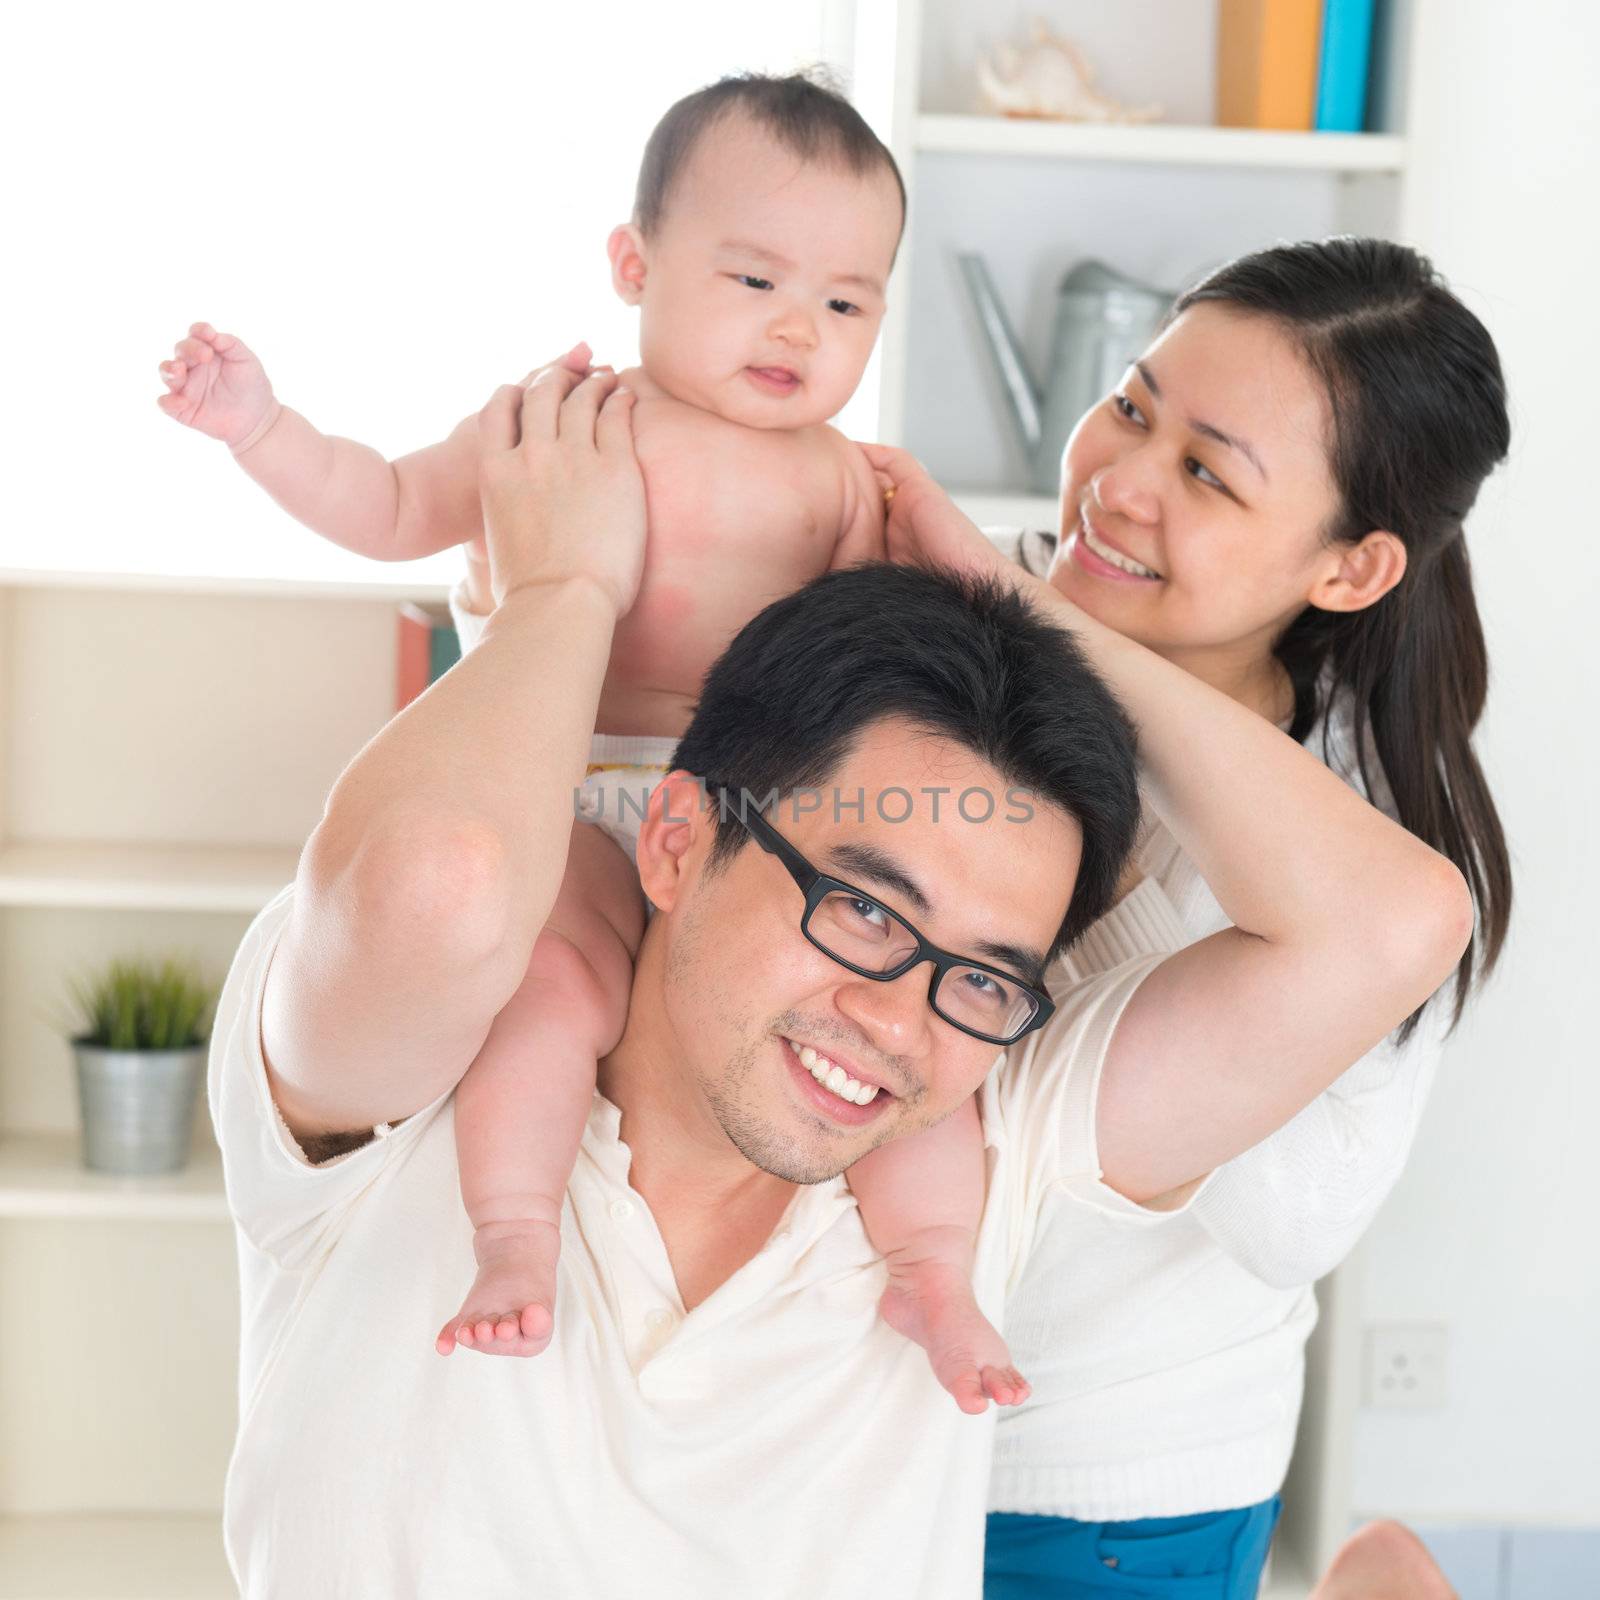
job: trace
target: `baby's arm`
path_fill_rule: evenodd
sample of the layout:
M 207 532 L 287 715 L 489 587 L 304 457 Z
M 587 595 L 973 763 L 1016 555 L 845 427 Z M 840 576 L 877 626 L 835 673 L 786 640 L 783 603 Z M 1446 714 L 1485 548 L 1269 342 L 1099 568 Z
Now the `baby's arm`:
M 842 479 L 842 509 L 839 538 L 830 563 L 830 570 L 839 570 L 867 561 L 883 561 L 886 555 L 884 530 L 886 513 L 882 487 L 859 446 L 830 428 L 829 433 L 838 453 Z
M 170 417 L 228 444 L 242 468 L 291 516 L 337 545 L 383 561 L 413 560 L 476 537 L 481 527 L 477 480 L 477 416 L 468 417 L 444 441 L 390 462 L 375 450 L 351 440 L 323 434 L 306 419 L 277 401 L 260 361 L 235 337 L 197 322 L 160 371 L 169 392 L 157 402 Z

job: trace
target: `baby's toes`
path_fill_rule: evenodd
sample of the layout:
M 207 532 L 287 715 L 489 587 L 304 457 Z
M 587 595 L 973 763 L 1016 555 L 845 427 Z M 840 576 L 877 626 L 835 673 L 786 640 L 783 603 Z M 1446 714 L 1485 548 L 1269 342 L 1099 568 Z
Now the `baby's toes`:
M 553 1318 L 548 1308 L 539 1303 L 531 1303 L 522 1309 L 519 1320 L 519 1325 L 522 1336 L 530 1341 L 548 1338 L 553 1327 Z
M 495 1323 L 495 1336 L 498 1340 L 507 1342 L 519 1336 L 520 1332 L 520 1323 L 518 1318 L 510 1314 L 502 1314 Z
M 961 1411 L 968 1414 L 980 1414 L 987 1409 L 988 1401 L 982 1379 L 977 1371 L 967 1371 L 951 1379 L 946 1386 Z
M 1030 1391 L 1030 1387 L 1014 1367 L 985 1367 L 982 1376 L 982 1391 L 1000 1405 L 1006 1406 L 1020 1404 Z

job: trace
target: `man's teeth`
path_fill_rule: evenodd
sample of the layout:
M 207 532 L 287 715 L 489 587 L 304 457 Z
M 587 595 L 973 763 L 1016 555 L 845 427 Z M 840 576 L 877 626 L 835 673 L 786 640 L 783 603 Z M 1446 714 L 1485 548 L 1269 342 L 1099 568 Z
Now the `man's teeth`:
M 1132 575 L 1149 578 L 1159 578 L 1160 574 L 1113 549 L 1097 537 L 1085 521 L 1082 525 L 1082 536 L 1092 552 L 1108 563 Z
M 871 1102 L 879 1093 L 878 1086 L 862 1084 L 848 1075 L 838 1066 L 809 1046 L 794 1046 L 802 1064 L 820 1084 L 842 1099 L 863 1106 Z

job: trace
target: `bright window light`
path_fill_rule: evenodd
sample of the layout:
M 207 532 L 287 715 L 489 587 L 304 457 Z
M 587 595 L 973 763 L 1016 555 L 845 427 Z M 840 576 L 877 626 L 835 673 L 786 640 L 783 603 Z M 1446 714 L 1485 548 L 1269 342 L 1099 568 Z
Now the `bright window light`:
M 452 5 L 163 0 L 159 5 L 26 6 L 10 16 L 0 82 L 0 122 L 9 156 L 7 334 L 10 491 L 0 530 L 0 568 L 193 576 L 359 577 L 373 567 L 292 523 L 233 465 L 224 446 L 180 427 L 157 410 L 158 365 L 196 319 L 240 335 L 262 358 L 279 397 L 323 427 L 397 454 L 439 438 L 505 383 L 584 338 L 617 367 L 635 359 L 635 315 L 613 297 L 603 243 L 612 226 L 628 218 L 639 156 L 649 129 L 673 99 L 731 70 L 784 70 L 825 58 L 830 0 L 746 5 L 717 0 L 560 5 L 531 0 L 468 0 Z

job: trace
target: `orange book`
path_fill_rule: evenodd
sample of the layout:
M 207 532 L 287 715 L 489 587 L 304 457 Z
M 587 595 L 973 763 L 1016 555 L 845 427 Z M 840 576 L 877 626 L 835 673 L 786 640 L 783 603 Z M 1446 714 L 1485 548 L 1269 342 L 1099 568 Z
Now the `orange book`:
M 1308 131 L 1314 126 L 1318 64 L 1324 0 L 1219 0 L 1217 64 L 1217 123 L 1222 126 Z

